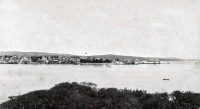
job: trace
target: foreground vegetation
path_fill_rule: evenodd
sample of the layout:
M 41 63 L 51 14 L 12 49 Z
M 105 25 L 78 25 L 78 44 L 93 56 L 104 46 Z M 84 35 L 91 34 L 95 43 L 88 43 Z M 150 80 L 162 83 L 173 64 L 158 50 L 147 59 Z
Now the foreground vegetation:
M 200 109 L 200 94 L 189 92 L 185 92 L 175 91 L 170 94 L 164 93 L 157 93 L 151 94 L 141 90 L 134 90 L 122 89 L 110 88 L 104 89 L 106 88 L 96 89 L 95 87 L 91 87 L 86 85 L 81 85 L 75 82 L 71 83 L 61 83 L 55 86 L 49 90 L 41 90 L 35 91 L 22 95 L 9 97 L 10 99 L 0 105 L 0 109 Z

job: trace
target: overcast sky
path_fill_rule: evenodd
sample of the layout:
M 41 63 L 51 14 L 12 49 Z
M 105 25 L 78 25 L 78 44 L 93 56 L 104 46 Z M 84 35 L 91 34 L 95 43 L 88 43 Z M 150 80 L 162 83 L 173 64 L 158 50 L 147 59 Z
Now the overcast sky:
M 45 52 L 66 53 L 83 55 L 86 51 L 89 55 L 100 54 L 117 54 L 122 55 L 145 56 L 173 57 L 184 58 L 200 58 L 200 0 L 0 0 L 0 51 L 32 51 Z

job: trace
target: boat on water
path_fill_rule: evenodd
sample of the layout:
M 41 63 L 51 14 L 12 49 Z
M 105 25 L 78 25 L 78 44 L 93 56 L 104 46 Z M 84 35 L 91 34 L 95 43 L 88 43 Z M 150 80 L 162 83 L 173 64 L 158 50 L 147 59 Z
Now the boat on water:
M 166 78 L 165 78 L 162 80 L 171 80 Z

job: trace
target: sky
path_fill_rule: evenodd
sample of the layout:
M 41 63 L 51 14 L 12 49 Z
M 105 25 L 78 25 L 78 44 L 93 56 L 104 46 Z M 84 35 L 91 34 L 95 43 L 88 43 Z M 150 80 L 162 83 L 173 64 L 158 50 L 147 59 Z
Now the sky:
M 39 52 L 62 53 L 82 55 L 86 53 L 89 55 L 112 54 L 137 56 L 158 57 L 196 58 L 200 59 L 200 0 L 0 0 L 0 51 L 21 51 L 30 52 L 35 51 Z

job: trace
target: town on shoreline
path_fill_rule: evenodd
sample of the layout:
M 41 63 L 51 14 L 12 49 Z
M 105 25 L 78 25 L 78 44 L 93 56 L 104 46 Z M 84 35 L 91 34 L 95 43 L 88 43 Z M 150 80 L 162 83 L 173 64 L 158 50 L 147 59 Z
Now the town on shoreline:
M 119 65 L 129 65 L 146 64 L 161 64 L 159 58 L 152 58 L 145 60 L 141 60 L 136 58 L 136 59 L 117 59 L 119 58 L 113 59 L 104 59 L 96 57 L 88 56 L 67 56 L 63 55 L 47 56 L 27 56 L 9 55 L 3 55 L 5 56 L 0 56 L 0 64 L 76 64 L 96 64 L 107 63 Z

